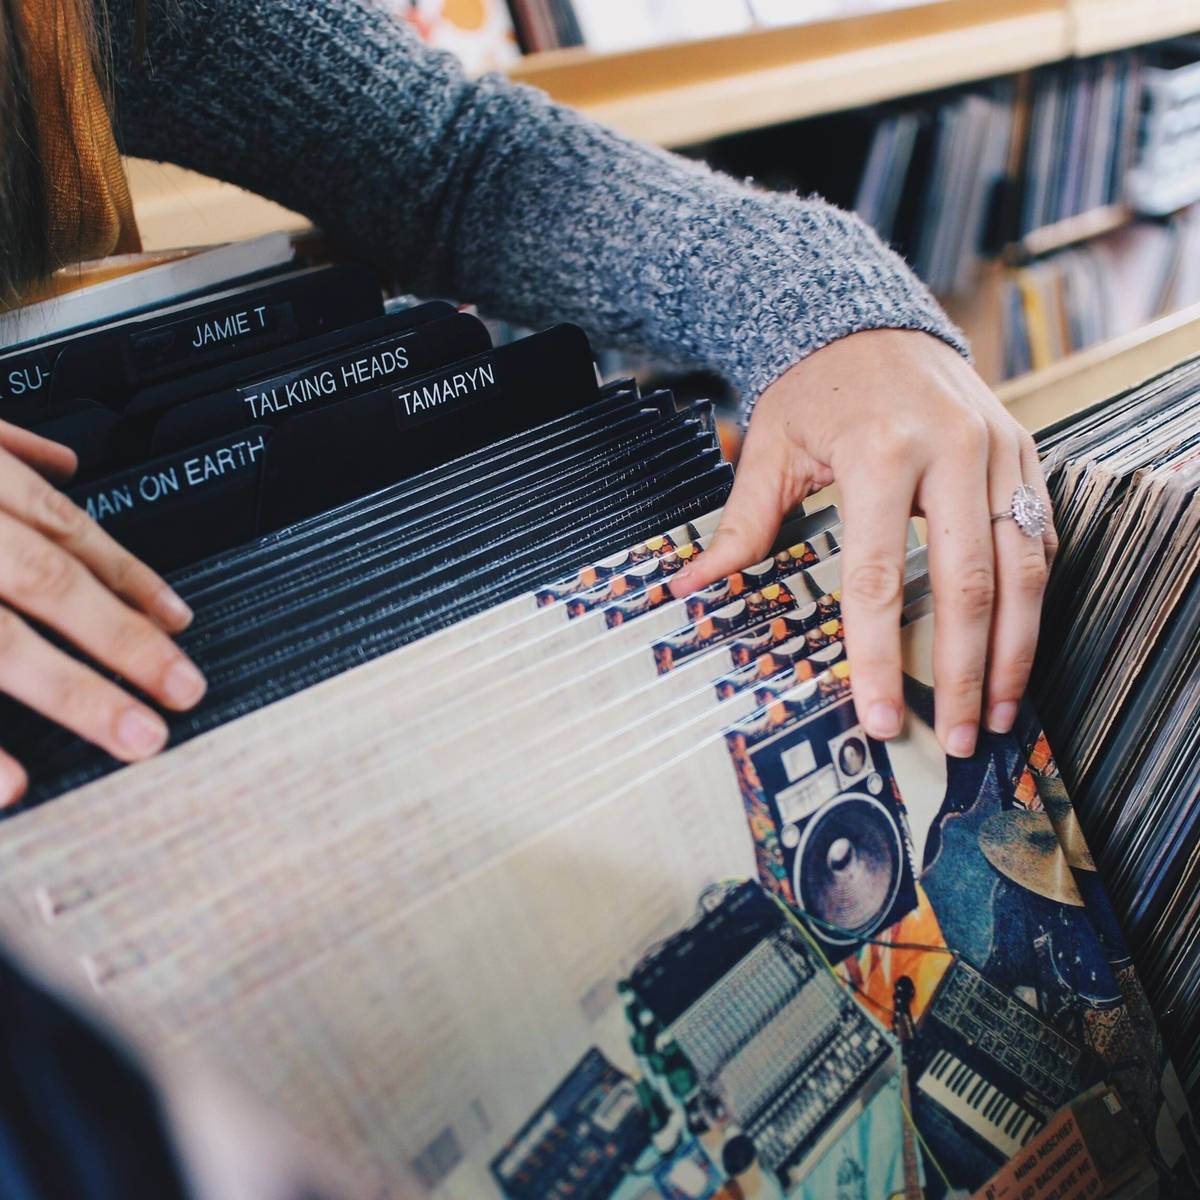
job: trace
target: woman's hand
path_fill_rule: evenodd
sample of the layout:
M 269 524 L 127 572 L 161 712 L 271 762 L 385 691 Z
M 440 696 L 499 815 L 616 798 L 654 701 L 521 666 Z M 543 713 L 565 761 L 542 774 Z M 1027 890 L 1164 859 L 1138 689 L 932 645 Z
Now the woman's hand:
M 732 493 L 710 548 L 672 581 L 675 595 L 684 595 L 766 556 L 783 515 L 812 492 L 837 480 L 844 524 L 842 603 L 857 713 L 870 735 L 886 740 L 899 732 L 903 707 L 899 630 L 908 517 L 915 512 L 927 518 L 931 580 L 936 609 L 934 668 L 937 736 L 948 754 L 967 757 L 974 749 L 982 710 L 988 729 L 1005 733 L 1012 727 L 1034 658 L 1046 575 L 1058 543 L 1050 527 L 1043 538 L 1028 538 L 1011 519 L 992 523 L 991 515 L 1009 510 L 1014 491 L 1024 482 L 1036 488 L 1049 515 L 1050 503 L 1034 443 L 961 356 L 941 341 L 918 331 L 866 331 L 830 344 L 795 366 L 762 394 L 750 422 Z
M 75 471 L 75 458 L 71 450 L 0 421 L 0 690 L 128 762 L 160 751 L 167 738 L 167 726 L 157 713 L 46 641 L 23 617 L 31 618 L 60 633 L 96 660 L 169 708 L 183 710 L 197 703 L 206 689 L 203 676 L 166 635 L 184 629 L 192 617 L 189 609 L 158 575 L 124 550 L 42 476 L 63 481 Z M 26 786 L 25 772 L 15 760 L 0 750 L 0 806 L 17 800 Z

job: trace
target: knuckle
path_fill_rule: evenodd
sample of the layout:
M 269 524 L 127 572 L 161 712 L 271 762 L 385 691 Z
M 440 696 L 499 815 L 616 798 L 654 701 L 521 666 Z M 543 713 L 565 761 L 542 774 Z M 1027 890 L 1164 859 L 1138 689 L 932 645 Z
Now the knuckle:
M 900 663 L 898 654 L 893 656 L 878 651 L 870 654 L 851 654 L 855 682 L 856 692 L 862 694 L 873 686 L 877 688 L 895 683 L 898 679 Z
M 113 554 L 109 572 L 105 577 L 109 582 L 112 590 L 120 595 L 128 597 L 140 597 L 149 593 L 155 581 L 155 577 L 149 568 L 124 550 L 116 549 Z
M 946 446 L 950 452 L 959 457 L 974 458 L 986 452 L 990 438 L 989 428 L 985 419 L 979 414 L 971 410 L 961 410 L 956 417 L 944 427 L 943 436 Z
M 880 469 L 898 468 L 908 464 L 918 455 L 922 440 L 918 431 L 907 424 L 889 423 L 884 422 L 868 432 L 867 442 L 872 448 L 871 458 Z
M 895 563 L 882 558 L 868 560 L 856 565 L 848 572 L 843 584 L 844 595 L 859 607 L 876 612 L 888 609 L 899 601 L 902 588 L 901 568 Z
M 713 535 L 714 544 L 719 544 L 726 550 L 742 550 L 747 554 L 755 554 L 763 545 L 770 546 L 770 536 L 762 529 L 758 529 L 745 516 L 736 512 L 727 512 Z
M 72 664 L 70 668 L 63 670 L 54 687 L 53 711 L 58 722 L 77 731 L 101 728 L 114 721 L 114 706 L 98 678 L 84 668 Z
M 1048 569 L 1044 552 L 1039 548 L 1037 552 L 1023 555 L 1013 568 L 1013 584 L 1021 594 L 1035 598 L 1040 596 L 1045 589 L 1048 573 Z
M 75 564 L 69 556 L 49 543 L 32 544 L 19 553 L 14 563 L 13 578 L 13 589 L 17 597 L 26 600 L 62 600 L 75 582 Z
M 982 691 L 986 673 L 984 661 L 961 664 L 944 684 L 939 680 L 936 685 L 939 693 L 948 696 L 951 700 L 972 703 L 976 703 Z
M 744 545 L 746 541 L 746 536 L 739 520 L 735 517 L 725 519 L 712 536 L 712 547 L 720 547 L 724 550 L 734 550 Z
M 1021 689 L 1031 674 L 1035 659 L 1035 650 L 1032 646 L 1011 650 L 996 665 L 997 684 L 1005 684 L 998 689 L 1006 693 Z
M 34 487 L 30 506 L 39 528 L 59 541 L 73 541 L 81 535 L 89 522 L 87 515 L 61 491 L 39 481 Z
M 957 576 L 952 594 L 957 611 L 968 619 L 974 620 L 986 618 L 991 612 L 995 597 L 995 583 L 994 574 L 990 566 L 980 563 L 965 567 Z

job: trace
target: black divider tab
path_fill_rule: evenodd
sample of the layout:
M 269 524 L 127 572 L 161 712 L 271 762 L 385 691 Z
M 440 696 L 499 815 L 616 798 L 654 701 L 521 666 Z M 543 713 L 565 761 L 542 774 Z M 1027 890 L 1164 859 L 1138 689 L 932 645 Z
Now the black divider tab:
M 71 490 L 70 497 L 127 549 L 161 571 L 193 562 L 254 537 L 256 500 L 267 441 L 273 431 L 268 427 L 258 425 Z
M 472 315 L 456 314 L 434 322 L 351 345 L 323 358 L 309 359 L 267 377 L 260 377 L 213 395 L 197 397 L 165 413 L 159 421 L 153 437 L 153 452 L 162 453 L 256 424 L 278 426 L 298 416 L 409 377 L 422 377 L 451 363 L 479 355 L 490 349 L 490 339 L 484 324 Z
M 54 404 L 85 397 L 121 409 L 134 391 L 151 383 L 201 369 L 381 315 L 382 297 L 373 273 L 359 265 L 341 265 L 307 271 L 229 291 L 195 304 L 156 313 L 74 339 L 63 348 L 54 367 L 51 394 Z
M 475 450 L 496 439 L 524 430 L 595 402 L 599 395 L 589 343 L 578 326 L 561 325 L 382 391 L 369 393 L 292 419 L 279 428 L 265 458 L 259 530 L 265 533 Z

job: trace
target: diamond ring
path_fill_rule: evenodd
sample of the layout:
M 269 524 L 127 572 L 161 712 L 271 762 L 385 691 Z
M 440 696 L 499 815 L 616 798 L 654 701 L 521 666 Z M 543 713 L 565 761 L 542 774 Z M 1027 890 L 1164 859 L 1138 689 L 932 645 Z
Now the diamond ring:
M 1009 510 L 991 515 L 992 523 L 1006 519 L 1012 519 L 1022 533 L 1031 538 L 1041 537 L 1045 533 L 1047 526 L 1047 513 L 1045 505 L 1038 494 L 1030 485 L 1025 484 L 1015 489 Z

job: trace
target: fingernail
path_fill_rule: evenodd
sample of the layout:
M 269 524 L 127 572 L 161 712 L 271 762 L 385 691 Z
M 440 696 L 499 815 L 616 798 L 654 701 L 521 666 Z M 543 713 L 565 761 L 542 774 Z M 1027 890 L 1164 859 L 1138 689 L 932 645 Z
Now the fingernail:
M 16 802 L 24 792 L 26 785 L 26 776 L 22 768 L 16 762 L 0 760 L 0 808 L 9 806 Z
M 201 672 L 189 659 L 181 658 L 174 663 L 168 671 L 163 682 L 163 698 L 173 707 L 183 709 L 190 708 L 200 700 L 206 689 L 206 682 Z
M 187 627 L 191 623 L 194 614 L 191 608 L 170 588 L 163 588 L 158 594 L 153 603 L 153 613 L 166 628 L 177 631 Z
M 946 747 L 947 751 L 951 756 L 963 758 L 969 757 L 974 751 L 977 733 L 977 727 L 973 724 L 965 723 L 957 726 L 951 730 L 947 738 Z
M 167 736 L 166 724 L 158 717 L 142 709 L 130 708 L 123 713 L 118 722 L 117 733 L 119 740 L 129 753 L 138 758 L 146 757 L 155 753 L 164 746 Z
M 1005 701 L 993 705 L 989 713 L 988 726 L 992 732 L 1003 734 L 1009 732 L 1014 725 L 1019 705 L 1013 701 Z
M 879 739 L 888 739 L 897 735 L 900 730 L 900 714 L 895 705 L 887 702 L 877 702 L 871 706 L 867 714 L 866 729 L 869 735 Z

